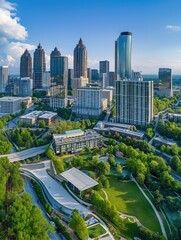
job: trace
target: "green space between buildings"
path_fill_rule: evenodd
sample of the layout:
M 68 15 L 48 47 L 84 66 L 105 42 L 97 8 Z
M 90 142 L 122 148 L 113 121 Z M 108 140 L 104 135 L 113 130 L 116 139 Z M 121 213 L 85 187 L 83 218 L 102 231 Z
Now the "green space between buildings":
M 116 206 L 117 210 L 126 214 L 128 214 L 136 216 L 141 223 L 141 224 L 155 232 L 161 233 L 161 231 L 159 223 L 157 218 L 152 208 L 144 196 L 134 182 L 124 182 L 118 181 L 117 177 L 115 176 L 110 175 L 108 177 L 110 184 L 110 188 L 106 189 L 104 189 L 106 192 L 108 196 L 109 201 Z
M 99 224 L 97 224 L 88 228 L 89 237 L 92 238 L 96 238 L 106 233 L 106 230 Z

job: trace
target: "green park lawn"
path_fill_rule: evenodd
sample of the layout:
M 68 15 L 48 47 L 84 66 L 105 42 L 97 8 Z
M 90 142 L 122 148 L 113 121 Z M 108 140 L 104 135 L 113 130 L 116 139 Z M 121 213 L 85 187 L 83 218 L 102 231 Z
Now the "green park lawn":
M 117 210 L 126 214 L 128 214 L 136 216 L 143 225 L 153 231 L 161 233 L 161 231 L 159 223 L 157 218 L 152 208 L 144 196 L 134 182 L 122 182 L 118 180 L 116 176 L 110 176 L 108 177 L 110 184 L 110 188 L 106 189 L 104 189 L 106 192 L 111 203 L 112 203 L 116 206 Z
M 106 232 L 106 230 L 99 224 L 97 224 L 93 226 L 88 228 L 89 237 L 92 238 L 96 238 L 100 236 L 101 235 L 105 234 Z

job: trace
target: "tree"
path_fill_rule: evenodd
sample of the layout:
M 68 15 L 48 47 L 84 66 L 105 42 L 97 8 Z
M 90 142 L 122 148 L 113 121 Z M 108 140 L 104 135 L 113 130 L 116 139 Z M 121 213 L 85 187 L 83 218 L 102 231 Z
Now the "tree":
M 96 171 L 99 176 L 102 175 L 108 175 L 110 172 L 110 164 L 107 162 L 99 162 L 96 166 Z
M 142 173 L 138 173 L 137 177 L 136 178 L 136 179 L 140 185 L 143 185 L 145 180 L 145 175 Z
M 113 154 L 109 154 L 108 161 L 108 162 L 111 166 L 115 166 L 116 164 L 115 158 Z
M 87 227 L 84 220 L 83 219 L 79 214 L 77 210 L 74 210 L 72 213 L 70 221 L 70 227 L 74 230 L 78 237 L 82 240 L 84 240 L 88 238 L 88 232 Z
M 110 186 L 110 185 L 109 181 L 105 175 L 101 175 L 99 178 L 99 183 L 101 183 L 104 188 L 109 188 Z
M 181 162 L 180 158 L 177 156 L 173 156 L 170 160 L 170 164 L 171 168 L 174 168 L 172 169 L 177 170 L 178 167 L 180 166 Z
M 122 173 L 122 169 L 123 169 L 121 165 L 119 164 L 117 164 L 116 170 L 119 175 L 123 174 Z
M 46 122 L 43 120 L 39 120 L 38 122 L 38 126 L 41 128 L 45 128 L 46 126 Z
M 162 203 L 164 199 L 162 194 L 160 194 L 159 190 L 156 190 L 154 194 L 155 203 L 156 205 L 160 205 Z

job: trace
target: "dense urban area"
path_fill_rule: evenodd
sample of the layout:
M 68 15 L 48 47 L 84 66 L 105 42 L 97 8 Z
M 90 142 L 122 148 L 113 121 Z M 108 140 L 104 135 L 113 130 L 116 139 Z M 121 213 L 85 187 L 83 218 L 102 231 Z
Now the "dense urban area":
M 144 76 L 141 72 L 132 70 L 132 32 L 121 32 L 115 42 L 115 72 L 109 70 L 109 60 L 99 61 L 99 69 L 88 68 L 87 49 L 81 37 L 73 51 L 74 60 L 73 69 L 68 68 L 68 57 L 62 55 L 56 46 L 50 55 L 50 71 L 46 70 L 45 52 L 40 42 L 32 55 L 26 48 L 20 59 L 20 75 L 13 75 L 8 72 L 8 66 L 0 65 L 0 240 L 40 240 L 53 239 L 81 240 L 92 239 L 111 240 L 115 239 L 140 240 L 181 240 L 181 85 L 181 77 L 173 76 L 171 68 L 158 68 L 158 75 L 152 76 Z

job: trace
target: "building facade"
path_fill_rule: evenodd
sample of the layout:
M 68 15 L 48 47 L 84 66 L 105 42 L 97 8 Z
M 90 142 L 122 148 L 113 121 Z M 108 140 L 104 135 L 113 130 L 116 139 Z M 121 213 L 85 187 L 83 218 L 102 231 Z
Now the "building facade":
M 118 38 L 115 43 L 115 76 L 116 80 L 125 79 L 130 79 L 131 77 L 131 62 L 132 44 L 132 33 L 130 32 L 122 32 Z
M 30 77 L 28 78 L 32 79 L 32 58 L 30 54 L 27 49 L 26 49 L 24 53 L 22 55 L 20 61 L 20 78 Z
M 32 79 L 28 78 L 30 77 L 24 77 L 26 78 L 21 78 L 20 81 L 20 83 L 19 96 L 24 97 L 32 96 L 33 94 L 33 90 L 32 92 L 33 88 L 33 83 Z
M 145 125 L 150 123 L 153 119 L 153 81 L 137 81 L 121 80 L 117 80 L 116 83 L 116 122 L 121 123 L 137 125 Z
M 87 78 L 87 51 L 85 45 L 83 43 L 82 39 L 80 38 L 79 42 L 75 48 L 74 51 L 74 78 L 78 78 L 82 77 Z
M 92 87 L 86 86 L 88 87 L 84 87 L 77 89 L 77 94 L 76 109 L 76 113 L 78 116 L 94 117 L 98 118 L 102 112 L 103 111 L 102 100 L 102 89 L 99 87 Z
M 172 70 L 169 68 L 159 68 L 159 96 L 164 97 L 165 97 L 169 98 L 173 96 L 172 85 Z
M 14 114 L 15 113 L 19 112 L 22 108 L 21 109 L 22 98 L 20 97 L 2 97 L 4 98 L 0 98 L 0 113 Z
M 53 144 L 55 151 L 57 154 L 61 153 L 70 152 L 74 153 L 75 152 L 82 151 L 80 150 L 87 148 L 85 147 L 90 147 L 90 149 L 92 149 L 102 145 L 102 136 L 100 135 L 96 132 L 92 130 L 87 131 L 83 132 L 82 130 L 78 129 L 74 130 L 68 131 L 67 130 L 65 134 L 53 134 Z
M 0 66 L 0 93 L 5 93 L 6 91 L 6 87 L 8 83 L 8 66 Z
M 40 44 L 39 44 L 37 48 L 34 53 L 34 60 L 33 67 L 34 71 L 33 78 L 33 88 L 36 89 L 42 89 L 43 75 L 43 74 L 46 70 L 45 55 L 45 54 L 44 50 Z

